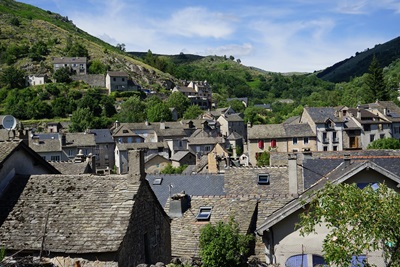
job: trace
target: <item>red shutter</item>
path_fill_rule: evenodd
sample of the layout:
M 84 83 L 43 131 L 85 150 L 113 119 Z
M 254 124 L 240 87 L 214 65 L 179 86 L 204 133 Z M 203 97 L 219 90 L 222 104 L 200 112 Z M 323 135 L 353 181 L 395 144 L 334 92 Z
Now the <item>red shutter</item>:
M 277 147 L 276 146 L 276 139 L 272 139 L 271 141 L 271 145 L 269 145 L 273 148 Z
M 263 140 L 259 140 L 258 143 L 258 147 L 259 149 L 263 149 L 264 148 L 264 144 Z

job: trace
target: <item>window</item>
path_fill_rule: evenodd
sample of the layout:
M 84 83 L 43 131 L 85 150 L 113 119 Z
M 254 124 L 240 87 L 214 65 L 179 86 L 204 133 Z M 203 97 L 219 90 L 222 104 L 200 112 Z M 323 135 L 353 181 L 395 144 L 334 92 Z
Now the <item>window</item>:
M 272 148 L 276 148 L 276 142 L 277 144 L 276 139 L 272 139 L 270 143 L 270 145 Z
M 211 150 L 211 146 L 207 145 L 206 147 L 205 145 L 205 151 L 208 152 Z
M 60 156 L 51 156 L 51 161 L 60 161 Z
M 297 137 L 294 137 L 292 140 L 293 145 L 296 145 L 297 143 Z
M 46 160 L 46 156 L 42 156 L 43 160 Z
M 373 142 L 375 140 L 375 136 L 376 135 L 372 134 L 370 136 L 370 142 Z
M 259 149 L 263 149 L 264 148 L 264 144 L 263 140 L 258 140 L 258 147 Z
M 68 156 L 71 157 L 73 156 L 73 152 L 70 148 L 70 150 L 68 150 Z
M 312 258 L 312 265 L 310 266 L 326 266 L 326 262 L 323 257 L 318 255 L 313 254 L 311 255 L 305 254 L 301 254 L 299 255 L 295 255 L 288 258 L 285 264 L 286 267 L 307 267 L 308 265 L 308 257 L 311 256 Z
M 395 134 L 399 134 L 400 132 L 400 127 L 396 126 L 398 127 L 394 127 L 394 132 Z
M 371 131 L 371 125 L 370 124 L 366 124 L 363 126 L 364 130 L 365 131 Z
M 322 142 L 325 143 L 329 143 L 329 141 L 327 137 L 327 133 L 325 132 L 323 133 Z
M 269 174 L 258 174 L 258 184 L 269 185 L 270 183 L 269 176 L 270 178 Z
M 303 142 L 304 144 L 308 144 L 309 142 L 309 138 L 308 137 L 304 137 Z
M 323 146 L 323 151 L 328 151 L 328 147 L 327 146 Z
M 332 138 L 333 142 L 337 142 L 336 143 L 340 141 L 338 140 L 337 136 L 337 132 L 333 132 L 332 134 Z
M 333 146 L 333 151 L 337 151 L 338 149 L 338 147 L 337 146 Z
M 160 178 L 156 178 L 154 179 L 152 184 L 155 185 L 161 185 L 163 180 L 163 179 L 161 176 Z
M 116 80 L 115 76 L 113 79 L 114 83 Z
M 379 187 L 379 183 L 377 182 L 373 182 L 375 183 L 357 183 L 357 187 L 361 189 L 363 189 L 368 186 L 372 186 L 370 187 L 374 190 L 377 190 Z
M 381 139 L 385 138 L 385 134 L 380 134 L 380 139 Z
M 128 139 L 128 143 L 133 143 L 133 137 L 128 137 L 127 141 Z
M 199 212 L 196 217 L 198 219 L 196 220 L 202 221 L 209 220 L 211 215 L 212 207 L 200 207 Z

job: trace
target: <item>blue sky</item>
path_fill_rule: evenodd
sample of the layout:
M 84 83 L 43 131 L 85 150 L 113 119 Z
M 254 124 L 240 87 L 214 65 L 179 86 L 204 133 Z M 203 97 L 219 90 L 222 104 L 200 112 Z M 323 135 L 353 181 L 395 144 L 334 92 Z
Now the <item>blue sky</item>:
M 202 55 L 233 56 L 245 65 L 257 67 L 268 71 L 283 72 L 297 71 L 302 72 L 310 72 L 323 69 L 366 49 L 385 42 L 400 36 L 400 0 L 238 0 L 80 0 L 21 0 L 26 3 L 67 16 L 81 29 L 113 45 L 125 43 L 127 51 L 151 51 L 157 54 L 179 54 L 179 52 Z

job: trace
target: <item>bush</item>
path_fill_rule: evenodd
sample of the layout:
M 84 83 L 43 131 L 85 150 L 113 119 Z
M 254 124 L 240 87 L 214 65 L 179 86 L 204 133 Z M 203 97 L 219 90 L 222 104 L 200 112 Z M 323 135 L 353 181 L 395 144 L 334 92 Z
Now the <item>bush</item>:
M 205 266 L 209 267 L 232 266 L 238 266 L 243 265 L 246 261 L 246 255 L 249 251 L 250 242 L 253 240 L 253 236 L 249 235 L 243 235 L 239 233 L 239 225 L 232 217 L 228 223 L 218 222 L 216 225 L 208 224 L 203 228 L 201 230 L 199 245 L 200 247 L 200 256 Z

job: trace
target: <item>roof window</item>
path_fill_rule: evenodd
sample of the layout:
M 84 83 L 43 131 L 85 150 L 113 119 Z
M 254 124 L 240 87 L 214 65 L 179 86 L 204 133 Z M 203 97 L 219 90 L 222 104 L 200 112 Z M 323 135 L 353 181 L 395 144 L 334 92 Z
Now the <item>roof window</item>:
M 258 174 L 258 184 L 267 185 L 271 184 L 270 183 L 270 175 L 268 174 Z
M 204 221 L 209 220 L 211 215 L 212 209 L 212 207 L 200 207 L 199 212 L 196 217 L 198 221 Z
M 161 177 L 157 178 L 154 179 L 152 184 L 155 185 L 161 185 L 163 180 L 163 178 Z

